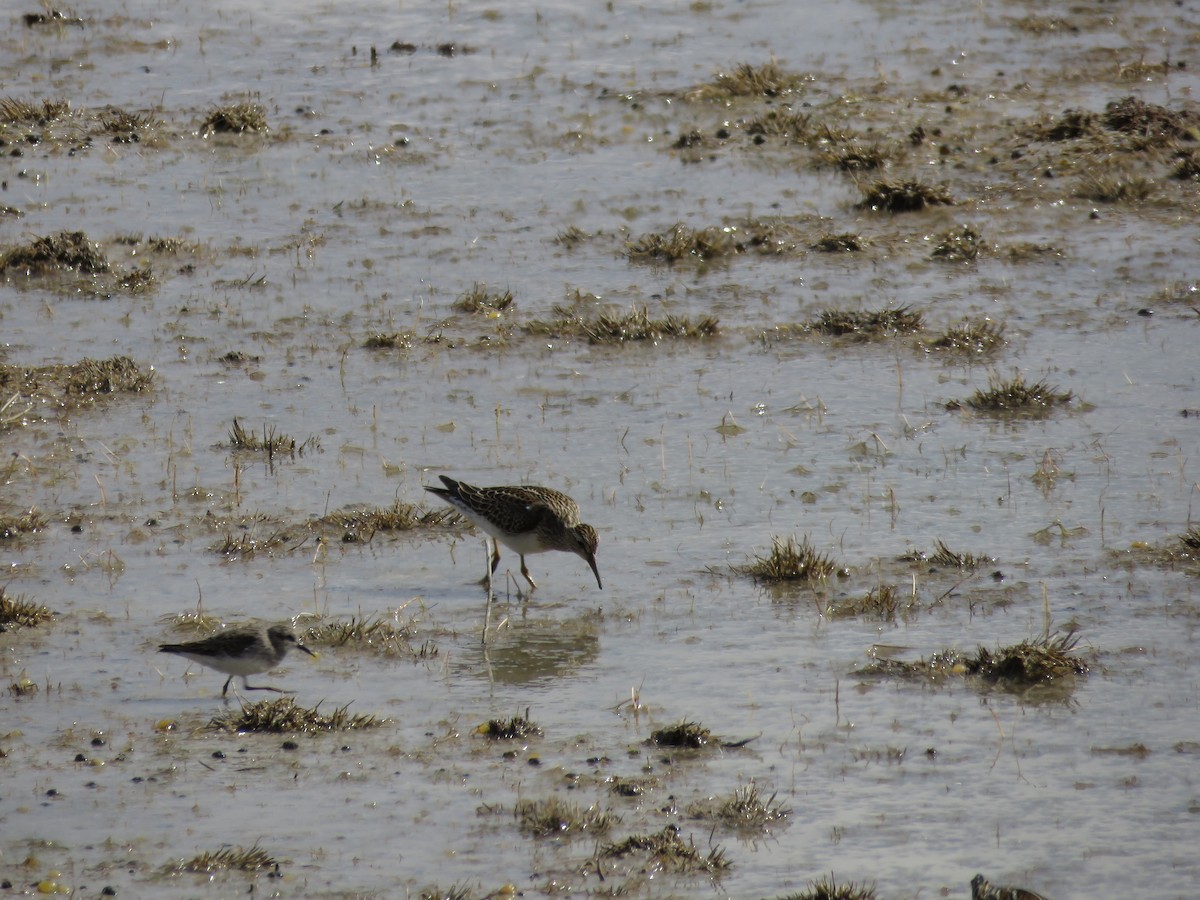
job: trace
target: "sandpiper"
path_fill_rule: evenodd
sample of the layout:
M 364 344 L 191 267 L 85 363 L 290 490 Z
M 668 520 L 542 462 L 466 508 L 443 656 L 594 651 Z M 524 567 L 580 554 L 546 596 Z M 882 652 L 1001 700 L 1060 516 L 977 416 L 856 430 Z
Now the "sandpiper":
M 229 676 L 222 690 L 222 697 L 226 696 L 234 677 L 241 677 L 245 690 L 266 690 L 283 693 L 283 689 L 267 686 L 250 686 L 246 677 L 266 672 L 279 665 L 293 647 L 315 657 L 313 651 L 301 644 L 290 625 L 277 624 L 269 626 L 252 626 L 231 628 L 204 639 L 185 643 L 160 645 L 159 651 L 180 655 Z
M 599 538 L 593 526 L 579 522 L 579 507 L 572 498 L 556 490 L 538 486 L 506 486 L 478 487 L 440 475 L 445 488 L 429 487 L 424 488 L 456 508 L 492 538 L 490 574 L 495 572 L 500 560 L 499 543 L 520 554 L 521 572 L 533 590 L 537 587 L 529 573 L 525 561 L 525 555 L 555 550 L 573 552 L 587 561 L 595 576 L 600 590 L 602 585 L 595 558 Z
M 971 880 L 972 900 L 1047 900 L 1040 894 L 1020 888 L 1008 887 L 993 887 L 982 874 L 978 874 Z

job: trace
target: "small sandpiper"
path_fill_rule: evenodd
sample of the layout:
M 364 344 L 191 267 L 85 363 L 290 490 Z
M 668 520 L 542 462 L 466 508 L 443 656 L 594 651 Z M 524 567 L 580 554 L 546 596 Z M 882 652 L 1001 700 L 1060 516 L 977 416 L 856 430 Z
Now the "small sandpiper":
M 595 558 L 599 538 L 593 526 L 579 522 L 579 507 L 572 498 L 556 490 L 538 486 L 506 486 L 478 487 L 440 475 L 445 488 L 429 487 L 425 488 L 461 512 L 493 539 L 489 578 L 495 571 L 500 561 L 499 543 L 520 554 L 520 570 L 532 589 L 538 587 L 529 574 L 525 561 L 525 555 L 555 550 L 575 553 L 587 561 L 595 576 L 600 590 L 602 585 Z
M 160 645 L 159 651 L 183 656 L 204 666 L 209 667 L 229 676 L 222 690 L 222 697 L 226 696 L 231 683 L 235 677 L 241 677 L 245 690 L 266 690 L 283 693 L 283 689 L 267 686 L 250 686 L 246 677 L 266 672 L 278 666 L 293 647 L 315 657 L 313 651 L 301 644 L 291 626 L 278 624 L 267 627 L 263 625 L 231 628 L 204 639 L 185 643 Z

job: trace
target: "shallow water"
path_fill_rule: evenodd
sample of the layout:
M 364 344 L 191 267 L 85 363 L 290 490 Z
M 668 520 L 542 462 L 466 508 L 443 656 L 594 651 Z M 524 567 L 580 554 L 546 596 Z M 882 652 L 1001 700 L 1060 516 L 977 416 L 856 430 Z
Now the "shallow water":
M 831 168 L 799 164 L 788 146 L 731 141 L 690 162 L 670 145 L 691 128 L 712 132 L 722 111 L 677 95 L 742 60 L 813 73 L 801 102 L 861 107 L 858 126 L 902 141 L 916 122 L 970 148 L 974 134 L 1129 97 L 1192 110 L 1194 15 L 1174 5 L 981 8 L 978 4 L 658 4 L 508 9 L 329 4 L 244 9 L 101 2 L 75 10 L 85 25 L 26 28 L 15 14 L 0 49 L 6 95 L 154 112 L 167 123 L 154 144 L 29 144 L 3 166 L 1 245 L 80 228 L 124 268 L 140 262 L 121 235 L 181 236 L 196 252 L 151 262 L 159 282 L 150 294 L 103 298 L 11 274 L 0 286 L 1 363 L 29 366 L 127 354 L 156 371 L 157 389 L 5 430 L 4 513 L 36 505 L 51 521 L 41 533 L 5 541 L 6 590 L 52 607 L 54 624 L 0 634 L 0 673 L 41 686 L 31 697 L 0 693 L 0 876 L 20 888 L 56 872 L 81 894 L 222 896 L 254 889 L 284 896 L 389 896 L 458 884 L 484 894 L 510 884 L 527 895 L 784 896 L 825 875 L 875 883 L 879 897 L 966 896 L 975 871 L 1052 896 L 1190 896 L 1197 879 L 1196 572 L 1150 565 L 1142 546 L 1167 547 L 1189 526 L 1195 496 L 1196 312 L 1158 292 L 1195 277 L 1195 184 L 1160 179 L 1152 202 L 1105 205 L 1085 200 L 1027 138 L 941 155 L 932 137 L 894 170 L 952 183 L 960 205 L 891 217 L 860 210 L 854 181 Z M 289 660 L 271 678 L 303 702 L 388 717 L 385 727 L 337 736 L 231 736 L 208 731 L 223 677 L 153 651 L 196 604 L 223 619 L 395 615 L 437 654 L 397 660 L 354 649 Z M 571 492 L 600 534 L 601 592 L 582 561 L 553 553 L 528 560 L 541 587 L 528 605 L 499 593 L 491 644 L 481 649 L 483 548 L 478 536 L 425 533 L 319 545 L 304 523 L 350 504 L 421 503 L 439 471 L 479 483 L 538 482 Z M 1093 671 L 1070 689 L 1018 696 L 957 678 L 939 686 L 855 676 L 876 649 L 911 660 L 951 647 L 1004 646 L 1035 636 L 1047 625 L 1078 628 Z M 475 282 L 515 293 L 517 323 L 545 318 L 580 291 L 589 314 L 607 305 L 721 320 L 715 339 L 617 347 L 521 336 L 481 349 L 497 325 L 451 308 Z M 696 227 L 778 215 L 811 234 L 854 231 L 871 240 L 864 254 L 745 255 L 726 264 L 646 267 L 625 260 L 624 241 L 683 222 Z M 762 336 L 825 309 L 910 306 L 934 329 L 981 315 L 1005 324 L 1006 347 L 992 360 L 948 362 L 906 340 L 869 343 Z M 598 844 L 672 824 L 704 851 L 719 845 L 733 864 L 720 878 L 641 872 L 637 860 L 590 871 Z M 1041 420 L 990 419 L 944 406 L 1015 370 L 1075 392 L 1073 407 Z M 729 571 L 794 533 L 849 567 L 823 591 L 764 588 Z M 555 795 L 622 816 L 607 836 L 535 840 L 517 827 L 516 802 Z M 747 838 L 689 814 L 689 806 L 753 782 L 792 811 L 770 834 Z M 1057 248 L 1031 261 L 990 254 L 967 266 L 929 260 L 936 234 L 965 222 L 1002 247 L 1026 240 Z M 280 863 L 279 876 L 163 876 L 165 867 L 201 852 L 257 843 Z M 893 623 L 823 618 L 824 604 L 887 583 L 917 594 L 920 607 Z M 236 458 L 227 447 L 232 418 L 320 443 L 293 460 Z M 268 137 L 196 134 L 212 106 L 247 98 L 265 105 Z M 652 729 L 695 719 L 741 747 L 691 753 L 648 748 Z M 938 541 L 992 559 L 973 576 L 896 561 Z M 294 534 L 281 552 L 229 560 L 209 549 L 226 536 Z M 481 738 L 477 725 L 527 711 L 545 735 L 516 746 Z M 364 350 L 368 335 L 405 329 L 418 336 L 409 350 Z M 987 162 L 1020 146 L 1032 162 L 1020 178 Z M 638 799 L 610 793 L 609 776 L 652 780 Z M 1032 13 L 1075 25 L 1043 33 L 1013 25 Z M 570 225 L 595 235 L 570 251 L 554 241 Z M 1032 478 L 1049 453 L 1061 473 L 1045 490 Z M 1131 80 L 1129 65 L 1172 61 Z

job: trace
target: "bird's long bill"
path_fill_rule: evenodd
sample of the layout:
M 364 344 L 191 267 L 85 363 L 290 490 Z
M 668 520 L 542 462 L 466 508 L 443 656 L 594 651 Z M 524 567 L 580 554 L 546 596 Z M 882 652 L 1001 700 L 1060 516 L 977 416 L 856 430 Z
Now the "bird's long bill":
M 586 558 L 597 580 L 598 588 L 602 589 L 601 578 L 594 555 L 588 555 Z
M 319 655 L 303 644 L 297 643 L 296 642 L 295 647 L 300 650 L 315 658 Z

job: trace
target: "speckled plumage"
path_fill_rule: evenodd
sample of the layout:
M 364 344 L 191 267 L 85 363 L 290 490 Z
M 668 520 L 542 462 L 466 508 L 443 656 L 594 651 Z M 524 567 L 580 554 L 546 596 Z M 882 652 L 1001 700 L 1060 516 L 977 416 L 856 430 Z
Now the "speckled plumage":
M 602 584 L 595 559 L 598 537 L 593 527 L 579 521 L 579 507 L 572 498 L 556 490 L 533 485 L 478 487 L 444 476 L 439 476 L 445 487 L 425 487 L 429 491 L 460 511 L 493 539 L 491 571 L 495 572 L 500 560 L 499 543 L 520 554 L 522 574 L 532 588 L 537 588 L 525 564 L 525 555 L 555 550 L 575 553 L 588 562 L 601 589 Z
M 246 680 L 247 676 L 266 672 L 279 665 L 293 647 L 311 655 L 316 655 L 299 641 L 292 628 L 287 625 L 233 627 L 208 638 L 190 642 L 160 645 L 159 651 L 179 655 L 229 676 L 222 690 L 222 696 L 226 696 L 233 677 L 242 677 L 244 690 L 267 690 L 283 693 L 282 689 L 266 686 L 250 686 Z
M 971 880 L 972 900 L 1047 900 L 1043 895 L 1020 888 L 1008 887 L 993 887 L 982 874 L 978 874 Z

